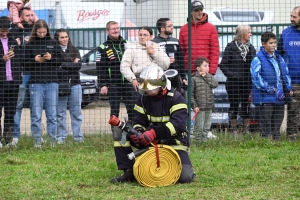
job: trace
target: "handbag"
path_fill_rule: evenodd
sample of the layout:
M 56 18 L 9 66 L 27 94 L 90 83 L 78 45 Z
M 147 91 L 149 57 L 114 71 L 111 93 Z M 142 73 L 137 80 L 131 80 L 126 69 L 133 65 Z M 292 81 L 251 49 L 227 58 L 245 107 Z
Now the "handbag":
M 58 91 L 59 96 L 67 96 L 71 94 L 71 77 L 68 82 L 59 82 L 59 86 Z

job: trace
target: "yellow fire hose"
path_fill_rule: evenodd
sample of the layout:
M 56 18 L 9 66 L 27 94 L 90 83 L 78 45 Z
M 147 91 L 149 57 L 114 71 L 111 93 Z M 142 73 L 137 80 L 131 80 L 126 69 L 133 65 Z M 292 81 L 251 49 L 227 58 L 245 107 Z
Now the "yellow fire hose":
M 136 179 L 140 184 L 146 187 L 152 187 L 167 186 L 175 184 L 178 180 L 180 176 L 182 170 L 182 166 L 180 158 L 177 152 L 171 147 L 167 145 L 158 144 L 153 147 L 149 147 L 149 150 L 144 153 L 137 158 L 133 167 L 133 172 Z

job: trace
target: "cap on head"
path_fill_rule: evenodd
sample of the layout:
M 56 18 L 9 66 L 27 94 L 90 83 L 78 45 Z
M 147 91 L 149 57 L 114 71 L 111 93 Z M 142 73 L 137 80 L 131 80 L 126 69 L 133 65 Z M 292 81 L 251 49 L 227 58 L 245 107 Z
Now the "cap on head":
M 195 0 L 195 1 L 192 2 L 192 11 L 196 10 L 197 9 L 202 9 L 203 11 L 204 7 L 204 6 L 202 2 L 200 1 Z
M 10 22 L 9 18 L 5 16 L 1 16 L 0 19 L 0 29 L 9 29 L 10 27 Z
M 163 69 L 156 64 L 152 63 L 154 64 L 149 65 L 142 70 L 140 74 L 140 78 L 139 93 L 143 95 L 147 95 L 149 92 L 153 93 L 160 88 L 165 89 L 163 88 L 171 89 L 171 84 L 170 80 L 167 79 L 164 73 Z

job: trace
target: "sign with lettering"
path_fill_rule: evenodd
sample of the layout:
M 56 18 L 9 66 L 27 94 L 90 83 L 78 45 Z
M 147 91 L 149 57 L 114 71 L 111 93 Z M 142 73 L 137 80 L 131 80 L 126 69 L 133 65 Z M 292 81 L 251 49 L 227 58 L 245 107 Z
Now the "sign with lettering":
M 105 27 L 108 21 L 115 21 L 120 23 L 122 18 L 124 7 L 124 3 L 100 2 L 66 2 L 62 1 L 60 9 L 62 14 L 64 27 L 73 28 L 101 28 Z

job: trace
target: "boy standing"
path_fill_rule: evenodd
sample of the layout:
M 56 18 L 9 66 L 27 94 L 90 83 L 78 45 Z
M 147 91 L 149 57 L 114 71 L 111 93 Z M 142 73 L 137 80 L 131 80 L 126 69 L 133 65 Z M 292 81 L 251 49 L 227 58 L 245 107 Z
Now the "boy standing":
M 195 60 L 194 65 L 197 71 L 194 77 L 192 77 L 191 101 L 191 103 L 194 112 L 198 114 L 195 120 L 195 124 L 193 134 L 195 136 L 196 144 L 198 145 L 202 142 L 206 142 L 208 137 L 207 136 L 210 130 L 211 125 L 212 109 L 214 106 L 214 97 L 212 89 L 217 87 L 218 83 L 214 77 L 209 72 L 209 60 L 203 57 L 199 57 Z
M 252 61 L 250 70 L 252 78 L 252 89 L 253 103 L 259 107 L 259 125 L 260 133 L 263 138 L 276 140 L 280 140 L 281 137 L 280 130 L 284 115 L 284 105 L 286 102 L 287 95 L 293 96 L 293 87 L 289 73 L 289 71 L 284 60 L 276 50 L 276 35 L 271 32 L 266 32 L 262 34 L 261 39 L 262 47 L 261 45 L 260 50 Z

